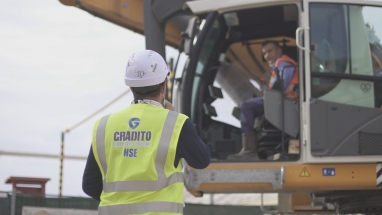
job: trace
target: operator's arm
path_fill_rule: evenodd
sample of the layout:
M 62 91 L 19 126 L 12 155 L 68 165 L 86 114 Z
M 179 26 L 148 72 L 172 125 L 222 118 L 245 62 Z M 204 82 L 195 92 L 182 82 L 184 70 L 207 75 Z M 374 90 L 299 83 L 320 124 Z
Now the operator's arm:
M 280 61 L 278 65 L 278 69 L 281 74 L 281 69 L 283 69 L 283 82 L 284 92 L 288 86 L 294 75 L 295 70 L 296 70 L 294 66 L 290 63 L 285 61 Z M 284 66 L 284 70 L 283 68 Z
M 193 124 L 190 119 L 187 119 L 184 124 L 181 131 L 179 138 L 174 166 L 177 167 L 179 162 L 180 158 L 184 158 L 190 166 L 197 169 L 201 169 L 205 168 L 209 165 L 210 161 L 210 151 L 208 147 L 200 138 L 197 134 L 197 132 Z
M 103 187 L 102 180 L 102 176 L 99 168 L 94 156 L 93 151 L 91 146 L 83 176 L 82 187 L 83 191 L 88 195 L 96 200 L 100 201 L 100 197 Z

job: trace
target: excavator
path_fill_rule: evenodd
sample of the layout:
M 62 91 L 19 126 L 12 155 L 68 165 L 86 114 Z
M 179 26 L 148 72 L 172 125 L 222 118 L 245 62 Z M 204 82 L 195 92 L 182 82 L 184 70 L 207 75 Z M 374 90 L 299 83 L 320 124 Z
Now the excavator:
M 77 7 L 94 15 L 131 30 L 146 35 L 146 49 L 152 49 L 165 56 L 165 46 L 169 45 L 176 48 L 187 57 L 185 64 L 174 69 L 178 74 L 169 84 L 172 93 L 170 98 L 178 111 L 188 115 L 195 125 L 200 136 L 211 149 L 211 164 L 204 170 L 193 169 L 183 162 L 186 189 L 196 197 L 209 193 L 278 193 L 278 206 L 272 208 L 261 205 L 262 212 L 270 214 L 382 214 L 382 47 L 380 39 L 382 35 L 382 1 L 346 0 L 202 0 L 196 1 L 174 0 L 60 0 L 64 5 Z M 291 100 L 283 96 L 283 92 L 276 89 L 268 90 L 266 85 L 271 69 L 262 56 L 261 45 L 266 40 L 278 41 L 285 54 L 297 62 L 299 82 L 295 87 L 299 100 Z M 264 96 L 264 116 L 256 119 L 254 130 L 258 135 L 258 155 L 260 159 L 256 161 L 228 161 L 227 156 L 241 151 L 241 134 L 238 116 L 240 103 L 250 98 Z

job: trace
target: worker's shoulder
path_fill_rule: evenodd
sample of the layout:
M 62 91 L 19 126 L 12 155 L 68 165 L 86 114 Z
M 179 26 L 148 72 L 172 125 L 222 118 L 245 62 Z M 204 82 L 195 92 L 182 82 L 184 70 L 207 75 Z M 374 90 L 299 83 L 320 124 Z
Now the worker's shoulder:
M 282 65 L 293 65 L 293 64 L 290 60 L 286 59 L 280 59 L 279 62 L 278 66 L 279 64 L 279 66 Z
M 187 133 L 191 132 L 192 133 L 196 132 L 195 126 L 191 120 L 187 117 L 183 122 L 182 129 L 182 133 Z

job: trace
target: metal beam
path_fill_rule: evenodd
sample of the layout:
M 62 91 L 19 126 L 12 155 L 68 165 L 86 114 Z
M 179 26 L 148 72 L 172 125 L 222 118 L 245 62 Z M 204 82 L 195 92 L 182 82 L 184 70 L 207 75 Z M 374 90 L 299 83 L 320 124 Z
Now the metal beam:
M 160 23 L 155 17 L 153 13 L 152 6 L 152 0 L 144 0 L 144 33 L 146 40 L 146 49 L 152 50 L 157 52 L 165 59 L 166 59 L 165 50 L 165 35 L 164 28 L 165 24 L 164 23 Z
M 50 154 L 34 153 L 20 152 L 4 151 L 0 150 L 0 156 L 14 156 L 27 157 L 31 157 L 48 158 L 52 158 L 56 159 L 60 158 L 60 155 Z M 63 157 L 66 159 L 83 160 L 87 160 L 87 156 L 75 156 L 67 155 Z

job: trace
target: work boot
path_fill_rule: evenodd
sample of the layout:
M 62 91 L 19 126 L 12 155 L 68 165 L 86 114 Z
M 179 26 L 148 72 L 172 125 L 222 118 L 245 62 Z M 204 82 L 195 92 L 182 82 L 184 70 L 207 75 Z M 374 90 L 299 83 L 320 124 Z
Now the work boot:
M 259 159 L 257 152 L 257 149 L 258 147 L 256 134 L 253 132 L 249 133 L 243 133 L 242 136 L 242 148 L 240 152 L 236 154 L 230 155 L 227 158 L 228 161 L 258 161 Z

